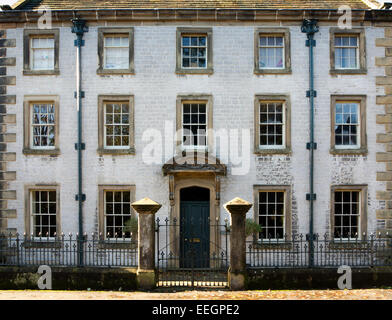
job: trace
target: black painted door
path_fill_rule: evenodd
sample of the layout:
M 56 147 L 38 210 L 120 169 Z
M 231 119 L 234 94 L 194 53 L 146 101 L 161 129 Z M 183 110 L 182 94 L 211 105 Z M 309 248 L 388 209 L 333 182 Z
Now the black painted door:
M 210 242 L 209 209 L 209 201 L 181 201 L 180 212 L 180 267 L 185 268 L 209 268 L 209 246 Z

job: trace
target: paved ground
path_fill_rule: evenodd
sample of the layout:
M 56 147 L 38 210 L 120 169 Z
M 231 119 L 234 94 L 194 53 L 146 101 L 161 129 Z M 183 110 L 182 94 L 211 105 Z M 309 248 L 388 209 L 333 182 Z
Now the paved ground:
M 370 289 L 366 290 L 301 290 L 279 291 L 218 291 L 186 291 L 166 293 L 149 292 L 129 292 L 109 291 L 105 292 L 101 291 L 37 291 L 33 290 L 17 291 L 12 290 L 8 291 L 0 291 L 0 300 L 10 299 L 15 300 L 104 300 L 112 299 L 119 300 L 202 300 L 269 300 L 273 299 L 278 300 L 320 300 L 392 300 L 392 289 Z

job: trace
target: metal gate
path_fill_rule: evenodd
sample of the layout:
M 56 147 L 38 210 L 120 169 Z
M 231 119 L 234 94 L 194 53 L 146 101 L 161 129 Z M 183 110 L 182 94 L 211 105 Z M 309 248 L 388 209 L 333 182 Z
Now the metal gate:
M 156 233 L 158 276 L 157 287 L 227 287 L 227 274 L 229 263 L 229 227 L 227 221 L 222 224 L 217 221 L 194 219 L 171 219 L 167 218 L 162 221 L 157 217 L 156 224 Z

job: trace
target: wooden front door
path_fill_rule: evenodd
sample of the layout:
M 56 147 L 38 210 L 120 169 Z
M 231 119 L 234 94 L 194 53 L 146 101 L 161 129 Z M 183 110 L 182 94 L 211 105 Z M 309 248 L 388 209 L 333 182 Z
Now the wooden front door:
M 209 257 L 210 236 L 209 213 L 209 201 L 181 201 L 180 210 L 180 267 L 185 268 L 209 268 L 210 264 Z

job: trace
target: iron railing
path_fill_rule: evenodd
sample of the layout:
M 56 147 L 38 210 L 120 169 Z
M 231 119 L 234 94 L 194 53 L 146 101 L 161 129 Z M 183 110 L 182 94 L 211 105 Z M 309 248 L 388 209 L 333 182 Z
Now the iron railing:
M 349 240 L 341 238 L 337 239 L 332 238 L 327 234 L 320 236 L 315 234 L 312 242 L 304 234 L 296 234 L 289 238 L 286 236 L 282 239 L 255 239 L 246 242 L 246 262 L 248 268 L 301 268 L 310 266 L 309 262 L 312 255 L 314 267 L 338 267 L 342 265 L 348 265 L 352 267 L 392 266 L 392 238 L 384 238 L 374 234 L 366 235 Z M 310 250 L 311 242 L 314 250 Z
M 86 234 L 82 237 L 70 234 L 57 236 L 52 238 L 40 236 L 41 237 L 34 237 L 25 235 L 21 236 L 19 234 L 13 235 L 8 235 L 0 234 L 0 265 L 25 266 L 50 265 L 51 266 L 82 266 L 105 267 L 137 267 L 137 243 L 129 238 L 121 237 L 117 237 L 106 241 L 103 236 L 94 234 L 89 238 Z M 82 252 L 82 260 L 79 259 Z
M 226 221 L 223 225 L 217 221 L 213 221 L 203 222 L 198 219 L 191 219 L 186 226 L 184 219 L 170 219 L 166 218 L 162 221 L 157 217 L 156 222 L 157 263 L 158 279 L 157 285 L 161 287 L 168 287 L 172 286 L 181 287 L 223 287 L 227 285 L 227 271 L 229 267 L 229 227 Z M 208 234 L 208 239 L 199 239 L 200 235 L 197 233 L 191 233 L 193 228 L 197 229 L 203 234 Z M 184 234 L 185 228 L 189 228 L 187 234 Z M 186 250 L 185 248 L 185 242 L 189 242 Z

